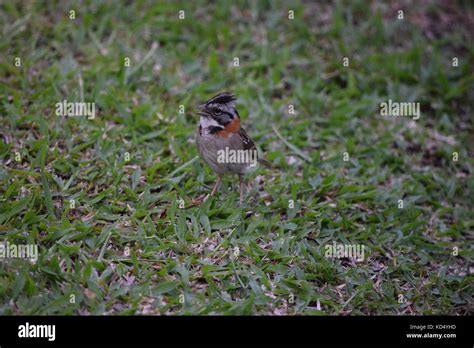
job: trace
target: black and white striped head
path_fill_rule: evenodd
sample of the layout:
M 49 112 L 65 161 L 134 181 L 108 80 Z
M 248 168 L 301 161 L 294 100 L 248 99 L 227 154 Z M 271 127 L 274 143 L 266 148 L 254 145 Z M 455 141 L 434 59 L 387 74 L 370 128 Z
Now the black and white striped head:
M 223 127 L 230 123 L 235 117 L 239 118 L 239 115 L 235 107 L 235 103 L 236 99 L 233 94 L 227 92 L 223 92 L 211 98 L 204 103 L 199 106 L 200 110 L 198 113 L 201 117 L 201 124 L 207 124 L 218 127 L 220 126 Z

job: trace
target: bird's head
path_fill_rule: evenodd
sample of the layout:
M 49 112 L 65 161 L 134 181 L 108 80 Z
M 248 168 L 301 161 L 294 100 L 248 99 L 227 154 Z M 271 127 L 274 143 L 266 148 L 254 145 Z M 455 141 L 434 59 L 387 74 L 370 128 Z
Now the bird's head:
M 239 118 L 239 115 L 235 107 L 235 103 L 236 99 L 231 93 L 227 92 L 223 92 L 211 98 L 204 103 L 198 106 L 200 110 L 197 114 L 201 116 L 201 118 L 206 118 L 210 122 L 214 123 L 213 120 L 220 126 L 224 127 L 234 120 L 235 118 Z

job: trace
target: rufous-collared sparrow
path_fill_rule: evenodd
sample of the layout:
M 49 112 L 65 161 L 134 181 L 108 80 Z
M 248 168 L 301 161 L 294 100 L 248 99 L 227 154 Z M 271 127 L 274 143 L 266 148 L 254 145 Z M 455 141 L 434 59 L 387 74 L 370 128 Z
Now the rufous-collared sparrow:
M 237 174 L 239 178 L 240 188 L 240 205 L 243 205 L 244 183 L 244 175 L 250 168 L 256 165 L 257 161 L 268 167 L 272 167 L 271 163 L 258 157 L 256 146 L 241 126 L 241 122 L 239 114 L 235 106 L 236 98 L 231 93 L 225 92 L 217 95 L 211 98 L 199 106 L 199 110 L 200 122 L 196 141 L 199 153 L 202 158 L 217 175 L 217 179 L 210 194 L 206 199 L 215 194 L 222 179 L 222 176 L 226 174 Z

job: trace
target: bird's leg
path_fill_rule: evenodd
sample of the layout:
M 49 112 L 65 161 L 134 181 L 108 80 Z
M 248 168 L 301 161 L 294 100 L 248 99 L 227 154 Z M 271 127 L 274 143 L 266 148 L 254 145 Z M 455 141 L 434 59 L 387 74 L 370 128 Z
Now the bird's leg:
M 221 176 L 219 175 L 218 175 L 215 183 L 211 191 L 210 196 L 213 196 L 217 190 L 220 184 L 221 180 Z
M 193 200 L 192 204 L 188 207 L 192 207 L 200 204 L 206 202 L 209 198 L 210 197 L 214 195 L 218 188 L 220 184 L 221 180 L 221 176 L 219 175 L 218 175 L 217 179 L 212 189 L 210 194 L 204 195 L 202 195 L 194 199 Z
M 243 204 L 243 198 L 245 184 L 244 180 L 244 176 L 240 174 L 239 175 L 240 193 L 240 206 L 244 205 Z
M 220 184 L 221 180 L 221 177 L 222 176 L 218 175 L 215 183 L 212 189 L 210 194 L 206 195 L 203 200 L 203 202 L 207 201 L 210 197 L 214 195 L 218 188 Z

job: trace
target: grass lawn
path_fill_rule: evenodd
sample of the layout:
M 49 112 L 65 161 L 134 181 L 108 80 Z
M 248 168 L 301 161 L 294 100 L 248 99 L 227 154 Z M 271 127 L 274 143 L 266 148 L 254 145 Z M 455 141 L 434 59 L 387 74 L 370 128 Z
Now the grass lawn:
M 0 313 L 6 315 L 33 314 L 177 314 L 342 315 L 431 314 L 465 315 L 474 313 L 474 185 L 473 48 L 474 6 L 466 1 L 380 1 L 291 2 L 277 1 L 163 2 L 65 1 L 6 1 L 0 3 L 0 241 L 16 245 L 36 245 L 39 251 L 37 261 L 11 257 L 0 260 Z M 194 139 L 197 127 L 196 104 L 222 91 L 232 91 L 238 98 L 237 105 L 244 126 L 263 156 L 281 168 L 274 171 L 261 167 L 246 177 L 250 186 L 243 208 L 239 207 L 238 181 L 227 176 L 219 194 L 199 206 L 189 207 L 195 197 L 209 192 L 216 177 L 199 158 Z M 420 118 L 381 116 L 381 104 L 388 101 L 420 103 Z M 95 102 L 95 118 L 56 116 L 57 102 Z M 357 245 L 365 249 L 364 259 L 327 257 L 327 245 Z

